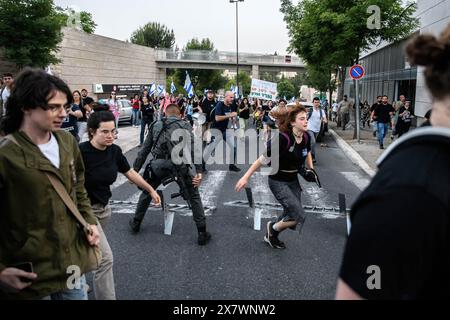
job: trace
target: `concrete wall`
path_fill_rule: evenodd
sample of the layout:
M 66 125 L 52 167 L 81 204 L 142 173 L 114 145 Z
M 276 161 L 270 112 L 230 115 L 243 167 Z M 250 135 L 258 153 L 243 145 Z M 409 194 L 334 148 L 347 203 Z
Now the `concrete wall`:
M 421 28 L 420 33 L 430 33 L 438 35 L 443 31 L 450 22 L 450 0 L 418 0 L 418 15 L 420 18 Z M 431 96 L 426 86 L 423 74 L 424 70 L 421 66 L 418 70 L 416 94 L 416 105 L 415 112 L 417 116 L 422 116 L 431 108 L 432 104 Z
M 157 68 L 155 60 L 155 53 L 154 49 L 125 42 L 101 36 L 89 34 L 65 27 L 63 40 L 60 45 L 60 50 L 57 55 L 62 61 L 60 64 L 51 66 L 52 72 L 66 81 L 72 90 L 80 90 L 85 87 L 89 92 L 91 96 L 97 98 L 92 92 L 94 84 L 149 84 L 154 82 L 158 84 L 166 84 L 166 76 L 165 69 Z M 0 52 L 0 73 L 7 72 L 11 72 L 15 75 L 19 72 L 13 63 L 6 61 L 1 49 Z
M 166 77 L 165 70 L 157 68 L 155 60 L 155 54 L 154 49 L 125 42 L 101 36 L 87 34 L 74 29 L 64 28 L 64 38 L 61 44 L 61 49 L 58 55 L 62 63 L 52 67 L 52 71 L 67 82 L 70 86 L 72 90 L 85 88 L 90 92 L 91 96 L 95 96 L 92 92 L 93 84 L 149 84 L 154 82 L 165 85 Z

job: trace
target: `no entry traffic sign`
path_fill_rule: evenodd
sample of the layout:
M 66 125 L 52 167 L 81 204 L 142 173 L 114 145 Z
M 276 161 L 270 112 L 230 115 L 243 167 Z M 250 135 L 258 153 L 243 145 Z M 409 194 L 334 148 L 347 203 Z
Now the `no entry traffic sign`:
M 358 80 L 364 77 L 365 73 L 365 72 L 364 68 L 360 65 L 355 65 L 351 67 L 350 71 L 350 75 L 354 80 Z

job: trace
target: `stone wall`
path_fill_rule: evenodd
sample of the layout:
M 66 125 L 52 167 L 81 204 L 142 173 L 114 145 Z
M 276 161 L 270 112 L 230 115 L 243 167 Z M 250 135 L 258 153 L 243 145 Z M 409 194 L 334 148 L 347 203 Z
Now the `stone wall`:
M 97 98 L 97 95 L 92 93 L 94 84 L 145 84 L 155 83 L 165 85 L 166 79 L 166 73 L 165 69 L 161 69 L 156 66 L 154 49 L 125 42 L 97 35 L 86 34 L 86 33 L 69 28 L 63 28 L 64 38 L 60 45 L 60 50 L 57 56 L 63 61 L 59 64 L 51 67 L 52 72 L 66 81 L 72 90 L 80 90 L 85 87 L 89 92 L 90 96 Z M 0 50 L 0 73 L 7 72 L 13 72 L 15 76 L 18 71 L 13 63 L 6 61 Z
M 165 84 L 166 78 L 165 69 L 160 69 L 156 66 L 154 49 L 125 42 L 101 36 L 88 34 L 72 29 L 64 28 L 64 38 L 61 44 L 61 49 L 58 55 L 62 62 L 58 65 L 52 67 L 53 72 L 67 82 L 70 86 L 72 90 L 86 88 L 92 96 L 93 84 L 149 84 L 155 82 L 159 84 Z

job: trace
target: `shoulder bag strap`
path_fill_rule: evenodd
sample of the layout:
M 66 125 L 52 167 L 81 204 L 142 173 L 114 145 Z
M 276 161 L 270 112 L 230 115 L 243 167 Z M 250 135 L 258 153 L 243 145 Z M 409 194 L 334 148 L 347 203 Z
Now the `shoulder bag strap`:
M 92 232 L 89 225 L 79 211 L 77 207 L 69 195 L 66 189 L 62 183 L 55 177 L 49 173 L 46 172 L 45 174 L 56 191 L 65 204 L 78 221 L 89 234 Z M 17 140 L 10 134 L 4 137 L 17 145 L 21 147 Z

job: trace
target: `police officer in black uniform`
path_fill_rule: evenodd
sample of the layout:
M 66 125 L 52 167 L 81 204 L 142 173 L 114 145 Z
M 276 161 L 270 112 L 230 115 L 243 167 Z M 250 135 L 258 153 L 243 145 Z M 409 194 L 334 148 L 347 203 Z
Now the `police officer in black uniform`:
M 198 188 L 202 179 L 202 164 L 194 164 L 196 173 L 192 173 L 192 166 L 186 162 L 194 163 L 194 138 L 191 125 L 186 121 L 181 119 L 180 108 L 175 104 L 169 104 L 166 109 L 166 117 L 153 123 L 149 131 L 149 133 L 139 154 L 133 165 L 134 169 L 138 171 L 142 168 L 148 155 L 152 153 L 153 157 L 146 169 L 147 176 L 146 179 L 153 188 L 157 189 L 160 184 L 175 176 L 180 187 L 180 193 L 190 206 L 193 213 L 193 218 L 196 224 L 198 231 L 198 245 L 204 245 L 209 241 L 211 237 L 210 233 L 206 231 L 206 222 L 203 205 L 200 196 Z M 134 218 L 130 222 L 131 229 L 135 233 L 139 232 L 141 224 L 151 201 L 150 195 L 144 190 L 139 199 Z M 190 155 L 182 154 L 183 159 L 172 159 L 171 156 L 173 147 L 179 147 L 178 143 L 185 143 L 189 138 L 191 143 L 187 148 L 191 150 Z M 183 141 L 172 141 L 172 133 L 178 129 L 182 129 L 183 137 Z M 183 160 L 181 164 L 178 164 L 178 160 Z M 186 160 L 191 156 L 191 161 Z M 201 143 L 200 145 L 200 155 L 201 153 Z

